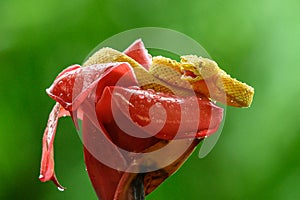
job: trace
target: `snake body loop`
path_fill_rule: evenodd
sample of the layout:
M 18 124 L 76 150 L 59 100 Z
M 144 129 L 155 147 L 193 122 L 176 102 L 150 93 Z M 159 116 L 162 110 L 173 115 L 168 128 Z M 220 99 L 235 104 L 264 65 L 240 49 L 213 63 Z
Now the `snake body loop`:
M 113 62 L 127 62 L 132 66 L 139 84 L 142 89 L 153 89 L 156 91 L 184 96 L 188 96 L 191 94 L 191 90 L 197 94 L 204 96 L 221 103 L 236 107 L 248 107 L 251 105 L 254 93 L 254 89 L 246 84 L 241 82 L 227 74 L 226 72 L 218 67 L 217 63 L 212 60 L 192 55 L 181 56 L 181 61 L 172 60 L 161 56 L 154 57 L 152 60 L 152 64 L 149 69 L 149 71 L 147 70 L 133 59 L 121 52 L 110 48 L 102 48 L 91 57 L 83 65 L 87 66 L 95 64 Z

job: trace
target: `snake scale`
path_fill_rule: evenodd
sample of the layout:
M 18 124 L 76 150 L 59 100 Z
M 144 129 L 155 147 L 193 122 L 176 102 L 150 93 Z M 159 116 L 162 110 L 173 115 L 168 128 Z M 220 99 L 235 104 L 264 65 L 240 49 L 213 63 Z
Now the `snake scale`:
M 161 56 L 153 57 L 152 64 L 148 70 L 147 70 L 133 59 L 123 53 L 111 48 L 102 48 L 86 61 L 83 66 L 87 66 L 95 64 L 114 62 L 128 62 L 133 68 L 140 86 L 144 89 L 152 89 L 156 91 L 180 95 L 187 96 L 190 90 L 186 89 L 192 89 L 197 94 L 201 94 L 214 100 L 235 107 L 248 107 L 251 105 L 254 93 L 254 89 L 250 86 L 237 80 L 229 75 L 223 70 L 219 68 L 216 62 L 207 58 L 204 58 L 193 55 L 181 56 L 180 62 Z

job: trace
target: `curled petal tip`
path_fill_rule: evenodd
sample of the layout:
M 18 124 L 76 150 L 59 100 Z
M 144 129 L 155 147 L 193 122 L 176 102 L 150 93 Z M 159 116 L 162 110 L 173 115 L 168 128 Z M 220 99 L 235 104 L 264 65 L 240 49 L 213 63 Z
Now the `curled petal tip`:
M 66 188 L 58 187 L 57 188 L 58 190 L 63 192 L 65 189 Z
M 39 180 L 42 181 L 43 181 L 44 175 L 40 174 L 39 176 Z
M 51 180 L 57 187 L 59 191 L 64 191 L 66 188 L 61 185 L 58 181 L 55 175 L 51 178 Z

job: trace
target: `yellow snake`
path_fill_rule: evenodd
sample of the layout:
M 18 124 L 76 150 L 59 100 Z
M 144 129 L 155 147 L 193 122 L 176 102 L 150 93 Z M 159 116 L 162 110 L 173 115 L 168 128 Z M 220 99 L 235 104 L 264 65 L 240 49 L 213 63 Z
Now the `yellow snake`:
M 181 56 L 180 62 L 161 56 L 154 57 L 152 60 L 152 64 L 148 71 L 133 59 L 123 53 L 111 48 L 102 48 L 86 61 L 83 66 L 87 66 L 100 63 L 119 62 L 127 62 L 132 66 L 140 86 L 144 89 L 153 89 L 160 92 L 169 93 L 186 96 L 189 95 L 191 90 L 185 90 L 188 89 L 192 89 L 197 94 L 201 94 L 211 99 L 231 106 L 240 107 L 248 107 L 251 105 L 254 93 L 254 89 L 252 87 L 233 78 L 224 71 L 218 67 L 217 63 L 212 60 L 192 55 Z

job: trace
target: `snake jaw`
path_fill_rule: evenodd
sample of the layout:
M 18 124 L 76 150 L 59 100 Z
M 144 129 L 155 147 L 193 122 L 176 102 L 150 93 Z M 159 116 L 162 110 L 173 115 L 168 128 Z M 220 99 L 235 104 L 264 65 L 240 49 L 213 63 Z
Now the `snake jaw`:
M 198 79 L 199 80 L 205 79 L 208 79 L 212 77 L 218 73 L 221 69 L 218 67 L 217 63 L 207 58 L 199 57 L 195 55 L 184 55 L 186 56 L 181 56 L 181 60 L 180 62 L 182 66 L 182 71 L 187 70 L 193 73 L 197 76 L 199 76 L 194 80 Z
M 205 58 L 199 57 L 195 55 L 188 55 L 186 56 L 181 56 L 181 70 L 183 74 L 183 79 L 189 81 L 193 87 L 196 92 L 201 93 L 210 98 L 230 106 L 239 107 L 248 107 L 251 105 L 254 93 L 254 89 L 246 84 L 241 82 L 234 78 L 233 78 L 224 71 L 218 67 L 217 63 L 212 60 Z M 190 74 L 194 74 L 191 76 L 187 76 L 184 74 Z M 207 84 L 207 88 L 204 87 L 203 84 Z
M 203 80 L 203 78 L 200 73 L 199 68 L 196 68 L 195 65 L 194 65 L 190 63 L 184 63 L 180 64 L 181 75 L 182 73 L 181 79 L 187 81 L 191 82 L 195 82 L 198 81 Z

